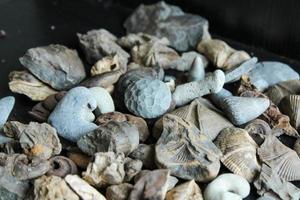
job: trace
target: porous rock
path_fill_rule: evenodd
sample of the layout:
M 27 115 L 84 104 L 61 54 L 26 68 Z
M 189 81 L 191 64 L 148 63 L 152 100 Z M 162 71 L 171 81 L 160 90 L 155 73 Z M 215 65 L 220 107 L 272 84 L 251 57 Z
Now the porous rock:
M 86 77 L 84 66 L 78 55 L 77 51 L 68 48 L 62 45 L 50 45 L 48 46 L 38 47 L 27 50 L 24 56 L 19 59 L 22 65 L 30 71 L 34 75 L 39 79 L 45 83 L 49 84 L 53 89 L 61 90 L 68 89 L 77 84 L 81 81 Z
M 93 131 L 81 137 L 77 142 L 78 147 L 84 152 L 89 155 L 93 155 L 97 152 L 108 152 L 106 151 L 123 152 L 126 156 L 131 152 L 138 147 L 139 141 L 139 134 L 137 128 L 127 122 L 120 122 L 112 121 L 104 125 L 99 127 Z
M 202 17 L 196 15 L 188 14 L 184 13 L 179 7 L 167 4 L 162 1 L 158 2 L 158 3 L 150 5 L 140 5 L 127 19 L 124 24 L 128 34 L 129 33 L 136 33 L 143 32 L 148 34 L 153 35 L 159 38 L 164 37 L 168 38 L 171 43 L 171 46 L 180 51 L 185 51 L 196 46 L 198 41 L 204 38 L 210 38 L 208 31 L 208 21 Z
M 9 87 L 11 91 L 16 93 L 23 94 L 30 98 L 31 100 L 36 101 L 42 101 L 44 100 L 49 96 L 54 94 L 58 92 L 39 80 L 27 71 L 14 71 L 9 74 L 10 83 L 9 81 Z
M 57 130 L 58 134 L 68 140 L 75 142 L 82 136 L 91 131 L 97 128 L 97 125 L 91 122 L 95 119 L 95 115 L 91 112 L 97 108 L 97 102 L 90 91 L 86 88 L 82 87 L 75 87 L 69 91 L 57 105 L 54 110 L 50 115 L 47 121 Z

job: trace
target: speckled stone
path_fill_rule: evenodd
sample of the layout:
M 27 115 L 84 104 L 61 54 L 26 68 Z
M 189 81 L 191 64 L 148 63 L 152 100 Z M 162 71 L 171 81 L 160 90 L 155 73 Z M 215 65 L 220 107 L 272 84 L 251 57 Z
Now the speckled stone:
M 6 122 L 14 106 L 15 102 L 15 98 L 11 96 L 7 96 L 9 97 L 5 97 L 1 99 L 0 100 L 0 130 L 4 127 L 3 126 Z
M 264 62 L 260 62 L 256 64 L 256 68 L 249 72 L 249 78 L 251 82 L 259 91 L 263 91 L 269 87 L 276 84 L 284 81 L 293 80 L 299 80 L 299 74 L 286 64 L 278 62 L 273 62 L 268 61 Z
M 183 12 L 179 7 L 167 4 L 161 0 L 160 2 L 150 5 L 140 5 L 125 22 L 124 25 L 128 33 L 137 33 L 141 32 L 156 36 L 159 38 L 164 37 L 168 38 L 171 43 L 171 46 L 180 51 L 185 51 L 189 49 L 194 48 L 201 39 L 210 37 L 208 30 L 208 21 L 204 18 L 197 15 L 188 14 Z
M 24 56 L 19 59 L 22 65 L 30 71 L 34 75 L 39 79 L 45 83 L 51 85 L 54 89 L 61 90 L 68 89 L 82 81 L 86 76 L 84 66 L 78 55 L 77 51 L 68 48 L 62 45 L 51 45 L 29 49 Z
M 82 136 L 91 131 L 97 128 L 98 126 L 92 122 L 95 118 L 94 114 L 91 112 L 97 108 L 97 101 L 93 96 L 90 90 L 84 87 L 75 87 L 69 91 L 57 105 L 54 110 L 49 116 L 48 121 L 57 131 L 60 136 L 68 140 L 75 142 Z
M 162 115 L 169 109 L 172 100 L 172 96 L 169 87 L 164 83 L 157 79 L 153 79 L 145 78 L 137 81 L 133 83 L 126 89 L 124 102 L 129 111 L 130 111 L 136 115 L 145 118 L 154 118 Z

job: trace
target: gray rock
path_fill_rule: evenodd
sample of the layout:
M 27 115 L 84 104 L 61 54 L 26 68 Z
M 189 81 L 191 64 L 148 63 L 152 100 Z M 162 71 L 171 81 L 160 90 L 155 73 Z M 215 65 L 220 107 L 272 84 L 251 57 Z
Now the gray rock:
M 155 152 L 154 145 L 140 144 L 139 144 L 137 148 L 129 155 L 129 157 L 140 160 L 143 162 L 143 166 L 148 169 L 154 169 L 156 168 L 155 159 Z
M 145 118 L 155 118 L 160 116 L 164 114 L 170 107 L 172 101 L 172 97 L 171 92 L 168 86 L 160 80 L 156 79 L 143 78 L 133 83 L 126 89 L 125 94 L 124 102 L 129 111 L 130 111 L 136 115 Z
M 14 106 L 15 102 L 15 98 L 12 96 L 7 96 L 9 97 L 5 97 L 1 99 L 0 100 L 0 130 L 4 127 L 3 126 L 6 122 Z
M 129 57 L 130 57 L 128 53 L 121 48 L 116 42 L 117 42 L 117 38 L 112 34 L 106 30 L 104 29 L 101 29 L 97 30 L 93 30 L 89 31 L 85 34 L 77 34 L 77 35 L 79 39 L 80 45 L 86 57 L 87 61 L 91 64 L 93 64 L 99 60 L 106 56 L 111 56 L 118 55 L 120 59 L 120 61 L 122 65 L 126 65 Z
M 127 155 L 137 148 L 139 143 L 139 136 L 138 129 L 133 125 L 126 122 L 121 122 L 111 121 L 106 124 L 100 126 L 92 132 L 82 136 L 77 142 L 78 147 L 85 153 L 89 155 L 93 155 L 98 152 L 103 152 L 112 151 L 116 153 L 120 153 L 121 152 Z
M 232 93 L 229 91 L 223 88 L 223 89 L 218 92 L 219 93 L 214 93 L 209 95 L 209 98 L 213 103 L 216 107 L 221 108 L 222 102 L 223 102 L 225 98 L 232 96 Z
M 205 75 L 205 72 L 204 65 L 201 58 L 200 57 L 196 57 L 193 62 L 191 67 L 189 71 L 188 80 L 190 82 L 194 81 L 198 81 L 204 79 Z
M 175 69 L 179 71 L 189 71 L 192 65 L 192 64 L 196 57 L 202 58 L 201 59 L 203 63 L 205 69 L 208 66 L 209 62 L 207 58 L 201 54 L 198 53 L 194 51 L 189 51 L 191 52 L 182 53 L 180 59 L 175 60 L 170 67 L 171 69 Z
M 193 100 L 199 97 L 212 93 L 216 93 L 220 91 L 223 87 L 225 80 L 225 76 L 222 70 L 216 70 L 216 71 L 206 76 L 205 79 L 199 81 L 195 81 L 184 84 L 177 86 L 173 94 L 173 100 L 175 101 L 176 105 L 177 106 L 181 106 L 188 103 Z
M 125 173 L 124 182 L 130 182 L 142 169 L 143 164 L 142 161 L 129 158 L 130 157 L 126 157 L 125 159 L 124 166 Z
M 124 25 L 128 33 L 137 33 L 141 32 L 156 36 L 156 37 L 160 38 L 164 37 L 168 38 L 171 43 L 171 46 L 180 51 L 185 51 L 196 46 L 199 41 L 204 38 L 210 38 L 208 31 L 208 21 L 204 18 L 196 15 L 188 14 L 184 13 L 179 7 L 167 4 L 163 1 L 154 4 L 145 6 L 143 4 L 139 6 L 125 22 Z
M 231 83 L 237 81 L 242 75 L 246 74 L 252 70 L 257 66 L 256 64 L 258 60 L 256 57 L 250 58 L 252 59 L 247 60 L 240 65 L 231 69 L 225 73 L 225 83 Z
M 283 63 L 266 61 L 267 62 L 260 62 L 256 64 L 256 68 L 251 71 L 250 70 L 249 77 L 251 82 L 259 91 L 263 91 L 269 87 L 276 84 L 280 82 L 291 80 L 299 80 L 299 74 L 295 71 L 289 66 Z
M 86 76 L 85 70 L 83 64 L 78 55 L 77 51 L 68 48 L 62 45 L 50 45 L 48 46 L 38 47 L 30 49 L 26 52 L 24 56 L 19 59 L 22 65 L 30 71 L 34 75 L 43 82 L 48 84 L 55 89 L 60 90 L 68 89 L 82 81 Z
M 0 200 L 21 200 L 21 198 L 20 198 L 15 194 L 9 191 L 2 187 L 0 187 Z
M 225 98 L 221 103 L 221 107 L 224 112 L 232 123 L 235 125 L 241 125 L 246 123 L 256 118 L 264 112 L 270 106 L 270 102 L 269 100 L 265 98 L 245 97 L 230 96 L 230 97 Z
M 76 142 L 80 137 L 97 128 L 98 126 L 92 122 L 95 118 L 94 114 L 91 112 L 97 108 L 97 102 L 93 96 L 90 90 L 84 87 L 77 87 L 70 90 L 57 105 L 54 110 L 49 116 L 48 121 L 53 127 L 55 127 L 59 135 L 64 138 L 71 141 Z

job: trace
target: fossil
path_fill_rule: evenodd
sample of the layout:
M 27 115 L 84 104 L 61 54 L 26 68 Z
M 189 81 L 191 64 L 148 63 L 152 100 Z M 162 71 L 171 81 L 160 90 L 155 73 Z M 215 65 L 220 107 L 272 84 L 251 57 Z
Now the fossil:
M 109 200 L 127 200 L 129 196 L 132 189 L 133 189 L 133 185 L 132 185 L 128 183 L 121 183 L 123 184 L 114 185 L 107 187 L 106 192 L 106 199 Z
M 104 73 L 106 72 L 117 71 L 124 72 L 125 74 L 126 68 L 121 68 L 118 56 L 116 55 L 114 56 L 108 56 L 104 57 L 95 63 L 91 69 L 91 76 L 99 75 Z
M 51 167 L 51 169 L 46 174 L 52 176 L 50 175 L 58 176 L 63 178 L 69 174 L 77 174 L 78 172 L 78 170 L 76 164 L 71 160 L 66 157 L 62 156 L 56 156 L 49 159 L 49 160 Z
M 194 60 L 191 67 L 189 71 L 188 77 L 188 81 L 190 82 L 194 81 L 198 81 L 204 79 L 205 75 L 205 72 L 204 65 L 201 58 L 197 56 Z
M 298 155 L 300 158 L 300 139 L 297 139 L 295 143 L 294 144 L 293 148 L 294 150 Z
M 89 155 L 93 155 L 97 152 L 108 152 L 106 151 L 123 152 L 126 156 L 131 152 L 138 147 L 139 141 L 139 136 L 138 129 L 134 126 L 125 121 L 126 122 L 122 122 L 110 121 L 106 125 L 100 126 L 92 132 L 88 133 L 80 138 L 77 142 L 78 147 L 84 152 Z
M 14 71 L 9 74 L 10 83 L 9 81 L 9 87 L 11 91 L 16 93 L 23 94 L 30 98 L 31 100 L 36 101 L 42 101 L 44 100 L 50 95 L 57 93 L 57 91 L 53 89 L 39 80 L 27 71 Z
M 217 67 L 226 70 L 232 69 L 234 67 L 239 65 L 250 58 L 249 54 L 248 53 L 244 51 L 240 51 L 236 50 L 231 47 L 226 43 L 223 41 L 216 39 L 206 39 L 208 40 L 203 40 L 198 44 L 197 49 L 198 51 L 208 57 L 209 60 Z
M 77 84 L 83 80 L 86 76 L 83 64 L 78 55 L 77 51 L 68 48 L 62 45 L 50 45 L 48 46 L 38 47 L 27 50 L 24 56 L 19 59 L 22 65 L 27 69 L 34 75 L 43 82 L 50 85 L 53 88 L 57 90 L 62 90 L 69 89 Z
M 185 182 L 177 186 L 168 192 L 166 196 L 166 200 L 197 200 L 203 200 L 203 198 L 200 187 L 196 184 L 194 180 L 190 180 L 192 181 Z
M 155 159 L 155 146 L 154 144 L 150 145 L 144 144 L 139 144 L 139 145 L 134 151 L 130 153 L 129 157 L 142 161 L 143 165 L 143 167 L 148 169 L 152 169 L 156 168 Z
M 172 175 L 187 180 L 195 179 L 195 181 L 207 182 L 217 176 L 220 168 L 220 163 L 219 159 L 221 156 L 220 150 L 213 144 L 209 138 L 198 130 L 194 125 L 189 122 L 174 115 L 168 114 L 163 117 L 163 131 L 155 146 L 156 160 L 159 168 L 166 168 L 170 170 Z
M 254 140 L 250 137 L 248 133 L 243 129 L 232 127 L 223 129 L 217 138 L 215 142 L 217 147 L 222 151 L 223 155 L 221 158 L 221 162 L 232 172 L 241 176 L 248 180 L 249 182 L 253 182 L 253 181 L 258 174 L 260 170 L 260 165 L 258 160 L 256 156 L 257 149 L 258 147 Z
M 280 111 L 285 114 L 289 116 L 290 118 L 291 125 L 296 129 L 298 130 L 300 127 L 300 95 L 288 95 L 282 99 L 279 105 Z
M 272 131 L 268 123 L 263 120 L 259 119 L 255 119 L 246 124 L 246 125 L 244 128 L 252 138 L 258 145 L 260 145 L 262 144 L 264 140 L 267 135 L 274 134 L 274 133 L 273 129 Z M 274 136 L 278 136 L 280 135 L 276 135 Z
M 279 177 L 287 181 L 291 181 L 300 180 L 300 174 L 299 169 L 300 163 L 300 159 L 295 151 L 286 146 L 280 142 L 281 141 L 274 136 L 270 135 L 265 139 L 265 141 L 260 147 L 257 152 L 259 156 L 261 161 L 268 165 L 273 171 L 279 175 Z

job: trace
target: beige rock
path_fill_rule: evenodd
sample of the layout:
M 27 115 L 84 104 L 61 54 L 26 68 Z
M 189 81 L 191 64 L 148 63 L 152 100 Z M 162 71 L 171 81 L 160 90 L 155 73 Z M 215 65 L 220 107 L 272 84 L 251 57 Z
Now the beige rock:
M 93 67 L 91 69 L 91 76 L 93 76 L 101 74 L 107 72 L 121 70 L 120 65 L 117 54 L 114 56 L 108 56 L 104 57 L 95 63 Z
M 11 91 L 16 93 L 23 94 L 29 97 L 31 100 L 36 101 L 42 101 L 44 100 L 50 95 L 57 93 L 57 91 L 48 86 L 33 76 L 33 75 L 26 71 L 14 71 L 9 74 L 10 83 L 9 81 L 9 87 Z
M 186 182 L 179 185 L 174 188 L 167 193 L 166 200 L 203 200 L 203 198 L 200 187 L 196 184 L 194 180 L 192 180 L 187 182 Z

